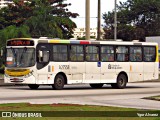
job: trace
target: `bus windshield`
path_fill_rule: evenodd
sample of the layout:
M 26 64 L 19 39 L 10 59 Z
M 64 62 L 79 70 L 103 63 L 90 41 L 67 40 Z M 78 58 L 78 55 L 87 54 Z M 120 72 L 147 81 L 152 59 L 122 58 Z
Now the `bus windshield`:
M 9 48 L 7 49 L 6 62 L 6 67 L 22 67 L 20 68 L 25 67 L 30 67 L 35 65 L 35 49 L 33 48 L 29 48 L 23 47 L 25 48 Z

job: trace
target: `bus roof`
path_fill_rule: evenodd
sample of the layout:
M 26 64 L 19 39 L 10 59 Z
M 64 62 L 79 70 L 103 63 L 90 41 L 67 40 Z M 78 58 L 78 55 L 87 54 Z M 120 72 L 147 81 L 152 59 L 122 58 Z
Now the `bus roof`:
M 7 41 L 18 40 L 33 40 L 38 43 L 49 43 L 64 44 L 105 44 L 120 45 L 158 45 L 158 43 L 152 42 L 146 42 L 130 41 L 102 41 L 94 40 L 96 41 L 90 40 L 74 40 L 58 39 L 49 39 L 45 37 L 46 38 L 42 38 L 43 37 L 39 38 L 15 38 L 7 40 Z
M 84 40 L 64 40 L 54 39 L 50 39 L 42 40 L 38 39 L 38 43 L 55 43 L 59 44 L 57 43 L 62 44 L 66 44 L 64 43 L 69 44 L 107 44 L 122 45 L 159 45 L 157 43 L 151 42 L 144 42 L 132 41 L 134 42 L 130 41 L 132 42 L 128 41 L 127 42 L 125 41 L 98 41 Z

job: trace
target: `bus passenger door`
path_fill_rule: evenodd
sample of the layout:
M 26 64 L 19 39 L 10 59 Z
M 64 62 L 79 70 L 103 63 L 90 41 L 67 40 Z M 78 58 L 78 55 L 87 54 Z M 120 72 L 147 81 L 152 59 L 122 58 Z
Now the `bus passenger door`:
M 102 62 L 101 65 L 101 83 L 111 83 L 116 82 L 116 75 L 115 62 Z
M 38 44 L 37 47 L 37 82 L 35 83 L 40 84 L 47 84 L 48 82 L 48 66 L 50 59 L 50 51 L 49 47 L 50 49 L 49 45 L 42 44 Z

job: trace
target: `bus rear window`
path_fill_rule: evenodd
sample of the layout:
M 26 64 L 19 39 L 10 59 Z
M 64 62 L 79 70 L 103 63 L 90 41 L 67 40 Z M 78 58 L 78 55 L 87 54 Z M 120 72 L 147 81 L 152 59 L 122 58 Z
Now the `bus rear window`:
M 144 58 L 143 58 L 145 62 L 155 62 L 156 58 L 156 51 L 155 47 L 144 47 L 143 51 L 144 49 Z

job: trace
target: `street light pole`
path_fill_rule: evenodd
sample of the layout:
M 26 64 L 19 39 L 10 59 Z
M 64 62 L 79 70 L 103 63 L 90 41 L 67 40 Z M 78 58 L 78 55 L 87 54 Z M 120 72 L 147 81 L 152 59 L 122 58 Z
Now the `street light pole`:
M 101 0 L 98 0 L 98 13 L 97 26 L 97 40 L 100 40 L 101 38 Z
M 85 19 L 86 17 L 86 23 L 85 21 L 86 25 L 86 37 L 85 35 L 86 40 L 89 40 L 90 38 L 90 0 L 86 0 L 86 14 Z
M 114 38 L 115 42 L 117 38 L 117 5 L 116 7 L 117 3 L 117 0 L 115 0 L 115 4 L 114 17 Z

